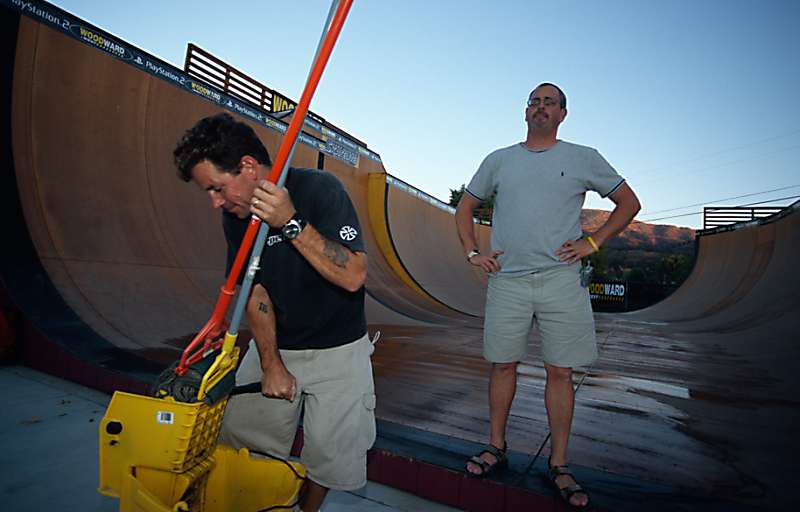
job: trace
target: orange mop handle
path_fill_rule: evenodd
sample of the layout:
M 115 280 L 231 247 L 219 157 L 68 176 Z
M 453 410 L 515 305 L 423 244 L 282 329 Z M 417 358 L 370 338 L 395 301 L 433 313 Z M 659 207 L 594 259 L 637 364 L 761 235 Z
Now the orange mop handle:
M 350 9 L 353 0 L 343 0 L 339 5 L 323 42 L 289 126 L 281 144 L 271 171 L 267 178 L 270 182 L 276 183 L 285 165 L 309 108 L 311 100 L 315 92 Z M 251 219 L 231 270 L 218 298 L 211 318 L 184 351 L 176 373 L 182 375 L 187 371 L 188 366 L 201 359 L 208 350 L 215 350 L 221 344 L 221 340 L 213 343 L 209 340 L 209 336 L 215 336 L 224 330 L 224 319 L 234 293 L 237 281 L 262 220 L 254 215 Z M 197 350 L 201 344 L 201 349 Z
M 268 178 L 272 183 L 276 182 L 285 164 L 295 140 L 300 130 L 309 108 L 311 100 L 320 80 L 336 41 L 340 33 L 353 0 L 343 0 L 339 6 L 320 50 L 320 54 L 313 67 L 299 103 L 296 108 L 285 137 L 280 147 L 274 164 Z

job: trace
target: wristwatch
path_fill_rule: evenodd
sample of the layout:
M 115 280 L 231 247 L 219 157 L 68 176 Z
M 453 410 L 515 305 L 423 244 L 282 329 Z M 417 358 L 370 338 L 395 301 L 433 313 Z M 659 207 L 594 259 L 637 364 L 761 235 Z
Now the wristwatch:
M 467 253 L 466 258 L 468 262 L 472 259 L 471 258 L 475 256 L 480 254 L 480 253 L 477 249 L 473 249 Z
M 288 220 L 281 229 L 283 236 L 286 240 L 292 240 L 296 238 L 302 231 L 306 225 L 306 221 L 301 218 L 297 212 L 296 212 L 289 221 Z

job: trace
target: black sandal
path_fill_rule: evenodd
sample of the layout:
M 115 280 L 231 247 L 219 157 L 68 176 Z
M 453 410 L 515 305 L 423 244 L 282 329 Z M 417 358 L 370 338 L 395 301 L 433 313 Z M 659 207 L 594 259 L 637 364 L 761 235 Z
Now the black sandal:
M 588 493 L 579 484 L 567 465 L 557 466 L 551 466 L 548 461 L 549 469 L 547 475 L 548 480 L 554 488 L 560 495 L 567 505 L 575 509 L 579 509 L 583 510 L 588 509 L 590 505 Z M 587 501 L 586 505 L 574 505 L 570 502 L 570 498 L 574 495 L 580 493 L 587 496 Z M 569 476 L 575 483 L 562 488 L 558 486 L 556 479 L 561 476 Z
M 507 453 L 507 443 L 504 443 L 504 448 L 500 449 L 490 443 L 480 452 L 476 455 L 470 458 L 465 465 L 465 471 L 470 477 L 479 478 L 483 478 L 496 471 L 501 469 L 505 469 L 508 465 Z M 468 465 L 470 462 L 481 468 L 481 473 L 474 473 L 470 471 Z M 485 460 L 480 456 L 487 453 L 495 457 L 496 463 L 491 463 Z

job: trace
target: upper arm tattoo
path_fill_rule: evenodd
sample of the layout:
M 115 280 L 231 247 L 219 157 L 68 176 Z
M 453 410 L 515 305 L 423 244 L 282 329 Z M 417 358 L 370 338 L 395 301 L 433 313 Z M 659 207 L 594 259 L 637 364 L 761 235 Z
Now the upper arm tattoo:
M 269 308 L 267 304 L 263 302 L 259 302 L 258 306 L 258 310 L 261 312 L 266 314 L 269 310 Z
M 326 239 L 324 241 L 324 253 L 326 257 L 338 267 L 345 268 L 349 260 L 349 251 L 339 243 L 333 242 Z

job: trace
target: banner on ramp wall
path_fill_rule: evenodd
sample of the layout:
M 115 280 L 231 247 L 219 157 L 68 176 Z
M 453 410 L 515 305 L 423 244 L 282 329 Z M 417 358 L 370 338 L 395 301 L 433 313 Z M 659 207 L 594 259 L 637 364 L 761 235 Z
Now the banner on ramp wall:
M 627 310 L 628 302 L 628 289 L 627 282 L 621 281 L 592 281 L 588 288 L 593 308 L 597 310 L 604 310 L 608 311 L 613 310 Z
M 270 116 L 249 104 L 225 93 L 206 83 L 191 77 L 182 70 L 146 53 L 127 43 L 47 2 L 39 0 L 0 0 L 0 7 L 7 8 L 18 12 L 130 65 L 201 97 L 224 108 L 248 118 L 264 126 L 283 133 L 288 129 L 288 125 Z M 321 126 L 311 126 L 323 133 L 327 140 L 324 141 L 302 132 L 298 136 L 299 141 L 325 154 L 354 166 L 358 165 L 359 155 L 380 162 L 380 158 L 377 154 L 357 144 L 338 133 Z M 294 106 L 290 99 L 284 98 L 286 106 Z

